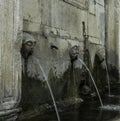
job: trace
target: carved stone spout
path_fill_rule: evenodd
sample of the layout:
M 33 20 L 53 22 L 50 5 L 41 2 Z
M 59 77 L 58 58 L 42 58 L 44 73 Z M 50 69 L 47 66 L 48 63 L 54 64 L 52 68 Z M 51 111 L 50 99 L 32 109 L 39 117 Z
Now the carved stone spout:
M 72 62 L 76 60 L 77 60 L 79 53 L 79 47 L 76 45 L 75 45 L 70 49 L 69 54 L 71 61 Z
M 32 35 L 28 33 L 23 33 L 23 38 L 21 50 L 21 54 L 23 58 L 22 61 L 22 66 L 23 74 L 29 78 L 36 79 L 36 80 L 40 80 L 44 81 L 44 77 L 41 70 L 40 66 L 40 62 L 38 58 L 34 56 L 36 55 L 33 53 L 36 46 L 36 41 Z
M 28 33 L 25 33 L 24 31 L 23 36 L 22 45 L 21 50 L 21 54 L 23 58 L 22 61 L 23 69 L 22 69 L 24 74 L 27 75 L 28 75 L 29 60 L 30 57 L 31 59 L 31 56 L 33 53 L 36 43 L 36 41 L 33 37 L 33 36 Z
M 102 48 L 98 50 L 96 54 L 97 55 L 99 59 L 99 63 L 102 68 L 105 69 L 105 63 L 106 65 L 105 58 L 105 50 L 106 49 Z
M 34 48 L 36 44 L 36 40 L 32 37 L 34 36 L 31 36 L 31 35 L 27 33 L 23 33 L 23 38 L 21 52 L 22 56 L 24 59 L 28 59 L 29 56 L 33 54 Z

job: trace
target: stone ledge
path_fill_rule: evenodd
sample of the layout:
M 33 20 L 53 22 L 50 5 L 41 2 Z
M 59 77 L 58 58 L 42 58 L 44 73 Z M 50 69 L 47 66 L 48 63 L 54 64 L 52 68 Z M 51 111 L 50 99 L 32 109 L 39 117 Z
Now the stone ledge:
M 6 110 L 0 111 L 0 117 L 9 115 L 15 113 L 19 113 L 21 110 L 21 108 L 16 108 L 14 109 Z
M 79 2 L 75 0 L 62 0 L 65 2 L 77 8 L 85 10 L 88 10 L 88 5 L 85 1 L 85 4 L 81 3 L 79 0 Z

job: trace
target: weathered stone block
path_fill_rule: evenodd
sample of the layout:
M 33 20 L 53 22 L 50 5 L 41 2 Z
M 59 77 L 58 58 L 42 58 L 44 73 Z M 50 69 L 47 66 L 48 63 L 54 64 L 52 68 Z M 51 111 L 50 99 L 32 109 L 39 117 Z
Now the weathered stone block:
M 28 20 L 26 21 L 30 21 L 36 23 L 41 23 L 41 4 L 40 0 L 22 0 L 22 4 L 23 14 L 23 19 Z
M 2 110 L 3 112 L 6 108 L 7 109 L 15 108 L 19 102 L 20 101 L 21 93 L 21 70 L 22 72 L 21 65 L 21 57 L 20 52 L 22 36 L 22 20 L 21 11 L 20 0 L 10 0 L 12 1 L 6 0 L 1 0 L 0 5 L 0 27 L 1 27 L 0 34 L 0 74 L 0 111 Z

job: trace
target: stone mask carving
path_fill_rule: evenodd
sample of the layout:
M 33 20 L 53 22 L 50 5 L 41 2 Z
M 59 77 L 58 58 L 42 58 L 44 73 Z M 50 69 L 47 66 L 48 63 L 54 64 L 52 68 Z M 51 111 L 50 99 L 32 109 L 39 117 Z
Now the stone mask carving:
M 79 53 L 79 47 L 76 45 L 75 45 L 70 49 L 69 54 L 71 61 L 71 62 L 75 61 L 78 57 Z
M 27 33 L 23 33 L 23 38 L 21 50 L 21 54 L 23 58 L 22 61 L 23 74 L 28 77 L 34 79 L 44 81 L 44 78 L 43 73 L 40 67 L 40 62 L 38 58 L 36 58 L 33 52 L 34 52 L 35 44 L 36 46 L 36 41 L 33 37 L 33 36 Z
M 27 33 L 23 33 L 23 40 L 22 44 L 21 53 L 24 59 L 28 59 L 29 56 L 33 54 L 34 48 L 36 44 L 36 40 L 32 37 L 34 36 L 31 36 L 31 35 Z

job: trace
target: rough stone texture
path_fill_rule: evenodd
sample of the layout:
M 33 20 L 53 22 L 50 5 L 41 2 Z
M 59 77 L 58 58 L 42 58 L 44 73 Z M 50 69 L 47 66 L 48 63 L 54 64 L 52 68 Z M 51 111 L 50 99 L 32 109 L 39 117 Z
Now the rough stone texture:
M 96 2 L 93 0 L 34 0 L 36 1 L 30 0 L 22 0 L 23 6 L 23 30 L 31 34 L 37 41 L 37 45 L 34 52 L 33 56 L 37 58 L 40 62 L 40 63 L 43 68 L 48 79 L 49 80 L 55 96 L 55 99 L 59 100 L 72 97 L 79 97 L 79 86 L 82 82 L 81 72 L 82 66 L 79 61 L 72 64 L 71 63 L 69 55 L 69 51 L 72 46 L 77 45 L 79 46 L 80 58 L 83 58 L 85 52 L 84 50 L 85 45 L 88 51 L 88 65 L 92 68 L 94 68 L 95 54 L 96 56 L 97 51 L 104 48 L 105 40 L 105 34 L 104 36 L 105 30 L 105 20 L 104 22 L 105 17 L 104 0 L 97 0 Z M 31 80 L 31 82 L 26 84 L 26 83 L 23 77 L 23 94 L 26 88 L 24 88 L 25 84 L 28 89 L 29 87 L 28 92 L 34 97 L 33 101 L 31 100 L 28 105 L 33 108 L 31 105 L 44 103 L 50 100 L 49 93 L 47 90 L 45 85 L 41 86 L 41 81 L 37 80 Z M 89 38 L 88 37 L 87 45 L 84 44 L 83 30 L 83 26 L 82 22 L 85 22 L 85 31 Z M 59 49 L 51 48 L 53 46 L 57 47 Z M 23 96 L 27 95 L 27 93 L 24 95 Z M 44 95 L 46 95 L 44 99 Z
M 104 36 L 105 30 L 105 22 L 104 18 L 105 14 L 104 9 L 104 0 L 99 0 L 95 2 L 92 0 L 93 1 L 87 0 L 41 0 L 35 1 L 29 0 L 29 7 L 27 4 L 26 6 L 27 0 L 23 0 L 23 5 L 24 27 L 24 31 L 28 31 L 32 32 L 48 34 L 46 35 L 49 36 L 49 33 L 52 32 L 60 38 L 59 44 L 60 43 L 62 43 L 62 39 L 64 42 L 64 38 L 66 39 L 72 40 L 71 43 L 74 43 L 75 38 L 77 38 L 80 43 L 79 46 L 84 45 L 80 42 L 83 41 L 83 35 L 82 37 L 83 32 L 82 23 L 84 21 L 86 25 L 86 32 L 88 36 L 89 34 L 89 41 L 94 44 L 95 43 L 102 45 L 104 45 L 104 41 L 105 35 Z M 55 37 L 50 40 L 50 36 L 47 42 L 55 40 Z M 67 47 L 63 47 L 64 51 Z M 82 48 L 84 47 L 80 47 L 80 50 L 84 49 Z M 35 6 L 36 6 L 36 8 L 32 7 Z
M 120 66 L 120 61 L 119 56 L 120 58 L 119 53 L 120 53 L 119 46 L 120 41 L 119 34 L 119 18 L 120 14 L 119 16 L 120 10 L 119 8 L 120 4 L 120 0 L 117 0 L 115 1 L 110 0 L 106 2 L 107 4 L 106 9 L 108 10 L 106 11 L 107 19 L 108 23 L 106 24 L 107 28 L 106 33 L 107 31 L 106 35 L 107 33 L 106 37 L 107 35 L 106 42 L 107 54 L 107 58 L 109 66 L 109 69 L 112 75 L 112 73 L 114 72 L 112 71 L 113 69 L 115 74 L 116 73 L 115 75 L 113 74 L 115 76 L 117 77 L 116 79 L 118 80 L 118 74 Z
M 0 34 L 0 111 L 4 112 L 5 114 L 4 110 L 9 109 L 9 110 L 15 108 L 19 102 L 21 97 L 21 57 L 20 52 L 22 36 L 22 23 L 20 1 L 18 0 L 0 0 L 0 22 L 0 29 L 1 27 Z
M 56 99 L 59 100 L 72 97 L 79 97 L 79 85 L 83 82 L 81 75 L 82 66 L 77 60 L 72 64 L 69 55 L 69 51 L 71 47 L 75 45 L 79 46 L 80 58 L 85 60 L 85 54 L 87 59 L 87 65 L 93 73 L 98 69 L 99 75 L 96 76 L 96 81 L 100 76 L 102 68 L 100 71 L 99 69 L 103 63 L 98 65 L 99 59 L 97 57 L 98 51 L 103 50 L 105 51 L 105 46 L 107 49 L 107 56 L 108 64 L 111 65 L 112 70 L 116 70 L 115 66 L 119 69 L 120 62 L 119 55 L 119 44 L 120 46 L 119 37 L 119 5 L 120 0 L 106 0 L 106 5 L 103 0 L 21 0 L 22 4 L 22 10 L 20 7 L 20 0 L 0 0 L 0 16 L 1 14 L 0 23 L 1 28 L 0 33 L 0 97 L 0 110 L 9 109 L 15 106 L 19 103 L 22 90 L 24 96 L 30 100 L 28 106 L 33 107 L 45 103 L 51 99 L 48 90 L 47 85 L 42 83 L 43 80 L 28 79 L 26 82 L 24 76 L 21 90 L 21 58 L 20 53 L 21 43 L 21 39 L 22 22 L 20 13 L 23 12 L 23 31 L 27 32 L 33 36 L 36 39 L 37 43 L 33 56 L 38 59 L 47 77 L 50 82 L 52 88 Z M 85 43 L 85 38 L 83 37 L 83 21 L 85 24 L 85 34 L 87 35 L 86 46 Z M 105 11 L 106 13 L 106 19 L 105 16 Z M 105 32 L 105 27 L 107 28 Z M 51 48 L 54 46 L 56 48 Z M 102 56 L 105 54 L 103 52 Z
M 108 7 L 107 5 L 108 8 L 108 12 L 107 10 L 108 14 L 108 38 L 107 45 L 107 49 L 109 52 L 108 51 L 109 55 L 108 53 L 108 59 L 109 63 L 114 63 L 116 60 L 116 53 L 117 55 L 116 50 L 116 45 L 115 32 L 114 33 L 115 29 L 115 19 L 112 18 L 116 18 L 115 17 L 114 11 L 115 12 L 114 8 L 115 10 L 114 5 L 115 1 L 110 0 L 108 3 Z

